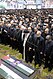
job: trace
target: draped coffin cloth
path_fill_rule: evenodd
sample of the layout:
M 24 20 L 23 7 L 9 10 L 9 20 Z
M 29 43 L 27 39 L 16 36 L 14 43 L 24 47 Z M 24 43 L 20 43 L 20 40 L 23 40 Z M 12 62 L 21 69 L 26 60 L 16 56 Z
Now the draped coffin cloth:
M 33 79 L 35 75 L 35 69 L 25 64 L 21 61 L 11 56 L 9 57 L 5 56 L 5 57 L 1 59 L 2 63 L 0 67 L 0 71 L 6 72 L 6 75 L 10 75 L 9 77 L 11 77 L 11 79 Z M 13 74 L 11 74 L 12 72 Z M 4 70 L 4 68 L 5 68 L 5 69 Z M 8 71 L 9 71 L 9 72 L 8 73 Z M 1 73 L 0 72 L 0 74 L 1 74 Z M 14 78 L 13 76 L 14 75 Z M 5 77 L 5 76 L 4 75 L 4 77 Z M 7 77 L 8 76 L 6 76 L 6 77 Z M 15 76 L 16 76 L 16 77 L 15 78 Z
M 5 78 L 14 79 L 24 79 L 22 78 L 14 72 L 7 67 L 5 65 L 1 64 L 0 69 L 0 73 L 2 76 L 2 73 Z

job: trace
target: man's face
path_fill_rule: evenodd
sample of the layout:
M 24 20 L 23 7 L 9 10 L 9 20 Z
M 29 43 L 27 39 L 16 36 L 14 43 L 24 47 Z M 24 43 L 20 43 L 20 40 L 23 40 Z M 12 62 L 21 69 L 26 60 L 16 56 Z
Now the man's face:
M 45 29 L 45 34 L 48 34 L 49 33 L 49 29 Z

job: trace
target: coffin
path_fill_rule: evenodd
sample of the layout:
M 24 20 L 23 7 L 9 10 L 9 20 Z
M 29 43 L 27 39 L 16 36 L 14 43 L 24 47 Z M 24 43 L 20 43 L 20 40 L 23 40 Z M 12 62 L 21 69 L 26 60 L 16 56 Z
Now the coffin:
M 36 73 L 37 70 L 33 68 L 30 66 L 29 66 L 20 60 L 19 60 L 14 57 L 10 56 L 6 56 L 2 58 L 0 62 L 0 75 L 5 78 L 2 79 L 33 79 L 35 77 Z

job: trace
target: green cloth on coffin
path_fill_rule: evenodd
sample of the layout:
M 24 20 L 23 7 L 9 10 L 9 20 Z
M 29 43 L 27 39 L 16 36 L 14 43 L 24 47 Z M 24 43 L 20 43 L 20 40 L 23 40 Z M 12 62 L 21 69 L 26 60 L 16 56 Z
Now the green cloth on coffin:
M 0 73 L 4 78 L 9 79 L 24 79 L 10 69 L 6 66 L 3 64 L 1 64 L 0 69 L 2 69 L 2 71 L 0 71 Z
M 10 78 L 11 79 L 15 79 L 13 78 L 9 75 L 7 74 L 9 73 L 7 73 L 3 70 L 0 68 L 0 74 L 6 79 Z
M 32 75 L 31 74 L 23 69 L 17 65 L 16 65 L 13 63 L 7 60 L 3 60 L 2 58 L 3 61 L 11 66 L 17 70 L 28 76 Z

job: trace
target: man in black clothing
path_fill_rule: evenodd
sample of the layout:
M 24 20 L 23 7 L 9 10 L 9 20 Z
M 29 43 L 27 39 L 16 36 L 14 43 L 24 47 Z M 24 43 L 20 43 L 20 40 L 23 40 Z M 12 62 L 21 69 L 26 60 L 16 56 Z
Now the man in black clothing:
M 37 32 L 34 39 L 34 44 L 36 45 L 35 50 L 35 65 L 38 64 L 39 64 L 39 67 L 42 63 L 44 51 L 44 39 L 41 35 L 41 33 L 42 32 L 38 31 Z
M 32 63 L 33 57 L 33 33 L 31 27 L 28 27 L 28 31 L 24 34 L 26 34 L 24 41 L 23 46 L 25 49 L 26 50 L 22 52 L 24 53 L 25 52 L 25 60 L 28 64 L 28 62 Z M 26 41 L 25 42 L 25 40 L 26 40 Z
M 0 26 L 0 44 L 2 41 L 2 26 Z
M 50 70 L 52 68 L 53 60 L 52 61 L 53 57 L 53 42 L 50 35 L 48 35 L 46 36 L 45 49 L 45 54 L 44 52 L 45 56 L 45 68 L 48 67 L 49 67 Z
M 32 62 L 35 50 L 34 41 L 34 34 L 35 33 L 31 32 L 27 40 L 26 45 L 26 58 L 25 58 L 27 62 L 33 63 Z
M 7 35 L 8 37 L 6 27 L 3 26 L 2 29 L 2 34 L 1 37 L 2 35 L 1 41 L 2 39 L 2 43 L 7 44 Z

